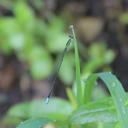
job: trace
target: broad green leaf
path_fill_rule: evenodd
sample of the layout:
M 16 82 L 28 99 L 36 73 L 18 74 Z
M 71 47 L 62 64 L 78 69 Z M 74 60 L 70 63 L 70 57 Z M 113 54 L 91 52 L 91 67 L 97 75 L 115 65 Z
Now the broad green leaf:
M 99 73 L 98 75 L 103 81 L 105 83 L 109 90 L 113 100 L 115 104 L 116 109 L 118 114 L 118 118 L 122 126 L 122 128 L 127 128 L 128 124 L 128 112 L 125 105 L 126 105 L 127 99 L 126 94 L 120 82 L 119 81 L 113 74 L 109 73 Z
M 99 101 L 94 101 L 96 102 L 89 103 L 85 105 L 83 105 L 80 107 L 74 112 L 73 113 L 71 116 L 70 121 L 71 119 L 71 123 L 80 124 L 92 123 L 96 122 L 94 123 L 99 122 L 113 122 L 117 121 L 117 114 L 115 108 L 114 110 L 114 105 L 112 101 L 112 99 L 111 101 L 108 97 L 107 99 Z
M 30 119 L 26 121 L 22 122 L 21 123 L 18 127 L 17 125 L 17 128 L 41 128 L 45 126 L 47 124 L 53 122 L 51 120 L 44 118 L 36 118 L 34 119 Z
M 18 104 L 14 106 L 11 107 L 7 113 L 7 117 L 15 117 L 20 118 L 23 119 L 21 118 L 25 119 L 29 117 L 29 113 L 30 105 L 29 103 L 21 103 L 19 104 Z
M 14 106 L 9 110 L 6 117 L 10 117 L 14 118 L 17 117 L 17 119 L 21 119 L 38 118 L 43 118 L 45 117 L 56 120 L 63 121 L 67 120 L 68 116 L 71 114 L 72 110 L 72 108 L 70 104 L 65 100 L 57 98 L 51 98 L 48 104 L 45 103 L 45 99 L 43 100 L 35 100 L 31 102 L 26 103 L 22 103 Z
M 58 98 L 54 98 L 50 99 L 50 100 L 48 104 L 45 103 L 45 100 L 41 100 L 43 101 L 39 100 L 33 101 L 31 104 L 30 113 L 30 117 L 46 117 L 51 119 L 62 120 L 66 120 L 71 113 L 72 111 L 71 105 L 66 101 Z

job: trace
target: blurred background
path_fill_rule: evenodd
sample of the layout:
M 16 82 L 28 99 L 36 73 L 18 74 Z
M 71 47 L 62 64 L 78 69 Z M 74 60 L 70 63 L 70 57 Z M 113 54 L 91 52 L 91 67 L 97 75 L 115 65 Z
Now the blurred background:
M 117 76 L 123 84 L 125 89 L 128 90 L 127 83 L 128 85 L 128 41 L 128 0 L 0 0 L 0 118 L 2 118 L 10 107 L 15 104 L 25 101 L 29 101 L 33 99 L 39 98 L 46 97 L 50 89 L 51 85 L 49 80 L 54 76 L 53 72 L 56 65 L 68 39 L 69 25 L 73 24 L 75 28 L 76 33 L 79 44 L 79 48 L 81 64 L 81 69 L 82 77 L 86 77 L 93 72 L 107 71 L 111 71 L 117 75 Z M 75 77 L 74 74 L 75 70 L 74 63 L 74 53 L 73 46 L 71 46 L 65 56 L 63 64 L 57 78 L 56 87 L 54 91 L 54 95 L 61 97 L 66 98 L 65 88 L 73 85 Z

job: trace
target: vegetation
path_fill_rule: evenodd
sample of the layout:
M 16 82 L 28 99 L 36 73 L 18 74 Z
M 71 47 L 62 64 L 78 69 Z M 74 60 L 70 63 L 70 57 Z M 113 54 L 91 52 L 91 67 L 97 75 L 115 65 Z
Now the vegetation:
M 52 73 L 53 65 L 55 65 L 59 57 L 60 52 L 62 51 L 65 45 L 66 40 L 67 42 L 67 37 L 65 33 L 65 29 L 67 26 L 65 25 L 67 21 L 62 18 L 63 17 L 58 17 L 54 15 L 46 22 L 40 18 L 36 16 L 33 10 L 28 6 L 27 2 L 23 1 L 18 1 L 11 5 L 13 5 L 13 10 L 14 16 L 8 17 L 1 17 L 0 20 L 0 38 L 1 36 L 0 44 L 0 48 L 3 53 L 9 56 L 13 54 L 17 55 L 16 56 L 19 60 L 27 65 L 27 72 L 28 70 L 33 79 L 38 79 L 36 80 L 44 79 L 51 75 Z M 87 60 L 83 62 L 82 67 L 83 69 L 82 74 L 87 74 L 87 72 L 90 73 L 102 67 L 106 68 L 108 64 L 112 62 L 115 57 L 115 55 L 113 51 L 109 49 L 107 51 L 107 47 L 104 42 L 99 42 L 100 44 L 96 43 L 92 44 L 87 51 L 82 45 L 81 47 L 81 51 L 86 51 L 86 56 Z M 59 74 L 59 78 L 67 85 L 71 85 L 74 79 L 74 67 L 73 52 L 71 51 L 65 56 L 65 60 L 62 66 L 61 70 Z M 80 54 L 85 57 L 85 53 L 84 52 Z
M 116 76 L 109 72 L 96 73 L 92 73 L 87 76 L 87 74 L 84 79 L 83 81 L 83 75 L 81 78 L 79 56 L 77 42 L 74 31 L 73 27 L 72 25 L 71 29 L 73 36 L 72 44 L 73 43 L 74 44 L 75 54 L 76 80 L 74 86 L 75 89 L 67 89 L 67 94 L 69 98 L 67 101 L 59 98 L 51 98 L 48 104 L 45 104 L 45 99 L 41 100 L 37 100 L 30 102 L 22 103 L 12 107 L 8 112 L 6 117 L 5 119 L 6 123 L 13 122 L 14 124 L 24 120 L 20 125 L 17 126 L 17 128 L 23 128 L 46 127 L 46 125 L 50 123 L 56 127 L 69 128 L 91 128 L 95 127 L 100 128 L 127 128 L 128 124 L 128 113 L 127 108 L 128 106 L 127 95 L 118 79 L 117 80 Z M 94 90 L 95 86 L 97 86 L 97 79 L 98 79 L 102 80 L 108 89 L 111 95 L 112 96 L 106 96 L 106 97 L 99 100 L 96 100 L 92 99 L 92 94 Z
M 5 128 L 15 127 L 20 128 L 91 128 L 128 128 L 128 105 L 127 94 L 124 89 L 128 90 L 127 86 L 128 66 L 127 36 L 128 32 L 128 4 L 127 0 L 120 1 L 112 0 L 100 0 L 96 2 L 92 0 L 79 1 L 75 0 L 70 1 L 66 0 L 61 1 L 57 0 L 0 0 L 0 127 Z M 54 84 L 57 87 L 50 92 L 50 87 Z M 73 25 L 68 29 L 69 24 L 74 24 L 76 31 L 74 32 Z M 121 82 L 118 79 L 112 72 L 113 72 L 120 78 Z M 62 51 L 65 47 L 66 51 L 63 55 Z M 79 36 L 77 41 L 75 33 Z M 51 97 L 53 91 L 56 95 Z M 70 45 L 65 43 L 70 40 Z M 49 91 L 50 96 L 46 97 Z M 51 82 L 55 80 L 57 82 Z

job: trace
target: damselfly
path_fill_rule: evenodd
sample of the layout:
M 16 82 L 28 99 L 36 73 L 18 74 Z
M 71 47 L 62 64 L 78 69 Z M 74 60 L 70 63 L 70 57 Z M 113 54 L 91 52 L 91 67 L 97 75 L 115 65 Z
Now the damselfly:
M 55 85 L 58 73 L 59 73 L 61 65 L 62 65 L 64 57 L 67 51 L 69 46 L 70 46 L 70 42 L 71 43 L 73 38 L 72 37 L 71 35 L 70 35 L 65 47 L 63 51 L 58 64 L 57 65 L 57 66 L 56 70 L 54 74 L 55 74 L 53 80 L 52 81 L 52 85 L 49 93 L 45 101 L 45 102 L 47 105 L 52 94 L 55 87 Z

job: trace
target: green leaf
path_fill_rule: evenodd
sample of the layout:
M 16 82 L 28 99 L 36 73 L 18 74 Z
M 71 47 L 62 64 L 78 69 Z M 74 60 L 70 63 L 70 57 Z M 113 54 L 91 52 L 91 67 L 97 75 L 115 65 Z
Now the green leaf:
M 72 114 L 70 119 L 71 123 L 78 124 L 94 123 L 95 122 L 111 122 L 115 121 L 113 122 L 117 121 L 117 114 L 115 108 L 114 110 L 114 105 L 112 101 L 112 99 L 111 101 L 108 97 L 107 99 L 93 102 L 91 103 L 89 103 L 85 105 L 83 105 L 80 107 Z
M 126 109 L 127 99 L 126 94 L 121 84 L 118 80 L 113 74 L 105 72 L 106 73 L 103 73 L 95 74 L 102 79 L 104 83 L 105 83 L 109 90 L 113 101 L 110 100 L 102 102 L 101 103 L 97 101 L 98 102 L 91 103 L 88 105 L 83 106 L 77 109 L 75 113 L 71 116 L 71 122 L 75 123 L 82 124 L 90 122 L 104 122 L 119 121 L 120 125 L 121 123 L 122 128 L 127 128 L 128 124 L 128 112 L 127 114 L 128 109 Z
M 36 119 L 30 119 L 21 123 L 18 127 L 17 125 L 17 128 L 41 128 L 45 126 L 47 124 L 53 121 L 50 120 L 45 118 L 38 118 Z
M 26 2 L 21 1 L 17 1 L 14 5 L 14 11 L 17 22 L 21 27 L 22 30 L 25 31 L 27 30 L 28 32 L 32 32 L 35 25 L 35 19 L 34 14 L 32 10 L 27 4 Z
M 11 107 L 7 113 L 7 117 L 17 117 L 22 119 L 23 118 L 24 119 L 29 117 L 29 112 L 30 104 L 28 103 L 22 103 L 18 104 L 14 106 Z
M 3 52 L 8 54 L 12 52 L 15 48 L 20 48 L 18 47 L 22 46 L 23 41 L 22 40 L 22 32 L 21 34 L 20 29 L 15 19 L 11 17 L 12 18 L 0 18 L 0 32 L 1 42 L 0 47 L 3 51 Z M 16 42 L 19 41 L 18 43 Z
M 54 98 L 50 99 L 50 100 L 48 104 L 45 103 L 45 99 L 43 100 L 37 100 L 32 102 L 31 104 L 30 113 L 30 117 L 46 117 L 51 119 L 60 120 L 66 120 L 71 113 L 72 112 L 72 108 L 70 104 L 68 104 L 70 103 L 66 101 L 58 98 Z
M 41 100 L 35 100 L 31 102 L 26 103 L 22 103 L 14 106 L 10 108 L 10 109 L 7 114 L 6 117 L 10 117 L 20 119 L 38 118 L 46 118 L 44 117 L 51 119 L 62 121 L 68 120 L 67 119 L 69 115 L 70 115 L 72 111 L 72 107 L 71 107 L 70 103 L 65 100 L 57 98 L 51 98 L 48 104 L 45 104 L 45 99 Z
M 125 106 L 126 102 L 127 104 L 127 99 L 126 94 L 120 82 L 119 81 L 113 74 L 109 73 L 100 73 L 97 75 L 101 78 L 108 88 L 111 94 L 113 100 L 115 104 L 115 105 L 118 115 L 119 120 L 122 126 L 122 128 L 127 128 L 128 124 L 128 112 Z

